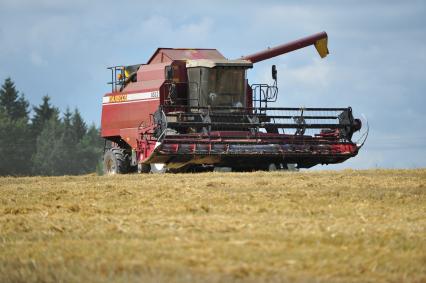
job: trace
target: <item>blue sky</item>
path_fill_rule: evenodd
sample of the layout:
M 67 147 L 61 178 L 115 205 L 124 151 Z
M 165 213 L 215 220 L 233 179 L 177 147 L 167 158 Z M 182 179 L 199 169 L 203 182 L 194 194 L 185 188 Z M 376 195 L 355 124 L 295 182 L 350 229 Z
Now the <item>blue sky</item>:
M 370 138 L 358 156 L 345 163 L 325 168 L 405 168 L 426 167 L 426 134 L 423 129 L 426 119 L 426 1 L 219 1 L 110 1 L 0 0 L 0 80 L 10 76 L 32 104 L 40 104 L 42 96 L 48 94 L 60 109 L 78 107 L 87 121 L 100 124 L 101 96 L 110 89 L 105 83 L 111 78 L 106 66 L 145 63 L 157 47 L 199 47 L 216 48 L 227 57 L 232 59 L 321 31 L 328 32 L 330 55 L 321 60 L 312 47 L 256 64 L 249 74 L 250 82 L 270 82 L 270 66 L 275 63 L 278 69 L 280 94 L 276 106 L 308 106 L 329 107 L 352 106 L 356 116 L 365 115 L 370 123 Z

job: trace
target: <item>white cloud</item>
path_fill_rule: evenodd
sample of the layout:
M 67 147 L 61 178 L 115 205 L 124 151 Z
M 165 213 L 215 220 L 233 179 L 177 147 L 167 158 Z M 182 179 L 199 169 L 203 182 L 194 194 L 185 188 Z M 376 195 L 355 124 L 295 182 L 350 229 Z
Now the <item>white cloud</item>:
M 318 58 L 314 58 L 312 64 L 310 64 L 292 68 L 286 64 L 281 64 L 277 66 L 280 73 L 285 74 L 285 82 L 290 82 L 294 84 L 304 85 L 310 88 L 315 88 L 315 89 L 328 87 L 333 79 L 334 73 L 332 69 L 333 67 L 330 63 L 324 62 Z
M 136 33 L 139 38 L 147 39 L 150 41 L 154 40 L 166 46 L 163 47 L 184 47 L 203 42 L 206 40 L 211 32 L 213 25 L 213 20 L 207 17 L 203 17 L 198 19 L 192 19 L 187 22 L 179 24 L 173 23 L 170 18 L 159 15 L 153 15 L 144 20 L 140 24 L 140 29 Z M 128 31 L 131 35 L 135 30 L 129 29 Z
M 39 67 L 43 67 L 48 65 L 48 62 L 42 58 L 39 54 L 35 52 L 31 52 L 30 56 L 30 60 L 34 65 Z

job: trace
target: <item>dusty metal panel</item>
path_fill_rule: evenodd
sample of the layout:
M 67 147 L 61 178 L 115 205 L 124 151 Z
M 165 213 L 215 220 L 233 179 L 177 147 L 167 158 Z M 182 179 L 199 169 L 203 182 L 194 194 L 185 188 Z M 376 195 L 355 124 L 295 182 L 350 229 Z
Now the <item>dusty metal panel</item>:
M 158 48 L 151 58 L 149 59 L 148 64 L 155 63 L 161 63 L 168 62 L 176 60 L 184 60 L 205 59 L 226 59 L 218 50 L 214 49 L 204 49 L 176 48 L 178 49 L 170 48 Z
M 211 68 L 223 66 L 233 67 L 237 67 L 252 68 L 253 66 L 252 62 L 251 62 L 247 60 L 236 60 L 216 59 L 200 59 L 196 60 L 189 60 L 185 63 L 187 68 L 198 67 L 204 67 Z

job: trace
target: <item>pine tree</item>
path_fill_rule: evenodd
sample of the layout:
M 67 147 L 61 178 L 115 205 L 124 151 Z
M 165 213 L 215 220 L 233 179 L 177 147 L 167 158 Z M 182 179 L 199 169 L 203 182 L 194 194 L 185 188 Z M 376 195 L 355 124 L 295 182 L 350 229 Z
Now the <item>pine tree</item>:
M 63 121 L 63 131 L 58 141 L 58 147 L 60 147 L 60 152 L 57 154 L 60 154 L 63 161 L 57 165 L 62 174 L 69 175 L 78 174 L 79 163 L 77 159 L 78 159 L 77 144 L 78 140 L 74 133 L 74 130 L 72 126 L 72 114 L 69 108 L 67 108 L 64 114 Z
M 32 119 L 32 124 L 31 126 L 33 134 L 36 137 L 40 134 L 44 127 L 45 123 L 51 119 L 54 115 L 58 116 L 59 114 L 59 110 L 55 107 L 51 106 L 50 102 L 50 97 L 47 95 L 42 98 L 43 102 L 37 107 L 35 106 L 33 107 L 34 115 Z
M 0 109 L 0 175 L 26 175 L 30 174 L 31 164 L 31 156 L 33 147 L 29 138 L 30 134 L 29 128 L 26 119 L 23 118 L 16 120 L 11 119 L 7 114 L 4 109 Z
M 37 151 L 33 158 L 34 166 L 34 173 L 45 175 L 68 175 L 85 174 L 95 172 L 102 153 L 103 142 L 99 135 L 99 131 L 93 124 L 87 131 L 87 127 L 77 110 L 72 114 L 68 108 L 63 115 L 62 122 L 57 117 L 57 115 L 46 123 L 44 128 L 37 139 Z
M 87 129 L 86 123 L 84 121 L 80 114 L 79 110 L 76 108 L 72 116 L 71 120 L 73 132 L 77 141 L 79 141 L 86 135 Z
M 7 78 L 2 86 L 0 90 L 0 171 L 0 175 L 25 175 L 30 173 L 31 163 L 31 157 L 33 149 L 30 136 L 28 121 L 28 107 L 29 105 L 23 94 L 19 96 L 19 92 L 17 91 L 13 82 L 10 78 Z
M 41 105 L 33 107 L 34 115 L 29 125 L 28 109 L 29 105 L 23 94 L 19 94 L 12 80 L 8 77 L 0 88 L 0 175 L 26 175 L 30 173 L 44 175 L 64 175 L 85 174 L 95 172 L 101 156 L 104 141 L 99 136 L 99 131 L 94 124 L 88 128 L 77 108 L 73 113 L 67 108 L 61 120 L 59 116 L 59 110 L 50 104 L 50 96 L 44 96 Z
M 31 127 L 31 138 L 34 145 L 38 144 L 37 143 L 37 139 L 40 135 L 46 125 L 50 121 L 48 120 L 54 119 L 55 121 L 59 121 L 59 110 L 55 107 L 50 104 L 50 97 L 47 95 L 42 98 L 42 103 L 38 106 L 33 106 L 34 115 L 31 120 L 32 120 Z M 36 152 L 35 149 L 33 153 L 31 159 L 34 160 Z M 33 167 L 32 172 L 37 172 L 37 169 Z
M 100 135 L 100 130 L 96 127 L 97 126 L 93 123 L 89 128 L 85 137 L 85 139 L 87 143 L 88 144 L 96 149 L 97 150 L 101 152 L 104 146 L 104 140 Z
M 63 126 L 57 115 L 53 115 L 50 120 L 46 122 L 43 129 L 37 139 L 36 146 L 36 152 L 33 158 L 33 173 L 39 175 L 62 175 L 62 166 L 58 166 L 67 161 L 63 159 L 63 155 L 62 151 L 63 149 L 61 137 L 63 133 Z
M 103 151 L 104 141 L 100 136 L 99 131 L 93 123 L 89 128 L 86 134 L 83 138 L 78 145 L 80 151 L 80 155 L 81 173 L 89 173 L 94 172 L 97 168 L 101 160 Z
M 16 89 L 14 83 L 9 76 L 9 78 L 6 78 L 0 90 L 0 106 L 5 112 L 12 120 L 24 119 L 28 119 L 29 109 L 28 111 L 29 104 L 22 93 L 20 96 L 19 93 Z

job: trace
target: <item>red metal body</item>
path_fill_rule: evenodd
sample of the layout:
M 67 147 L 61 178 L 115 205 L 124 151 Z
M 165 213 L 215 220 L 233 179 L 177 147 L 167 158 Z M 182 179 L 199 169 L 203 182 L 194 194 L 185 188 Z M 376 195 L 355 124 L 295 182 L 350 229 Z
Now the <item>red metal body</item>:
M 103 98 L 101 126 L 101 136 L 115 141 L 122 138 L 132 146 L 136 146 L 136 140 L 127 135 L 121 135 L 123 130 L 129 133 L 133 131 L 135 136 L 138 128 L 151 124 L 150 116 L 157 110 L 159 105 L 164 103 L 165 95 L 164 83 L 166 83 L 165 74 L 165 66 L 172 66 L 176 69 L 174 82 L 187 82 L 185 66 L 185 61 L 193 59 L 225 59 L 225 57 L 215 49 L 186 49 L 158 48 L 153 55 L 145 65 L 141 65 L 137 73 L 137 82 L 129 84 L 122 90 L 105 94 Z
M 342 141 L 338 130 L 329 134 L 323 132 L 311 136 L 304 134 L 306 128 L 318 126 L 307 123 L 302 109 L 301 116 L 265 116 L 269 108 L 260 110 L 263 114 L 255 115 L 252 87 L 245 80 L 245 104 L 230 110 L 217 108 L 215 114 L 209 115 L 212 110 L 208 107 L 188 108 L 189 102 L 172 104 L 172 91 L 176 101 L 188 101 L 188 93 L 191 85 L 188 81 L 188 61 L 209 60 L 218 64 L 227 59 L 215 49 L 184 49 L 158 48 L 146 64 L 140 65 L 133 75 L 125 74 L 125 67 L 121 68 L 124 78 L 119 85 L 120 89 L 113 87 L 113 91 L 103 96 L 101 131 L 102 137 L 113 142 L 117 146 L 132 152 L 138 164 L 162 163 L 169 164 L 170 168 L 194 164 L 200 165 L 207 164 L 242 167 L 249 163 L 297 163 L 302 167 L 310 167 L 316 164 L 341 162 L 357 154 L 359 148 L 349 140 Z M 328 38 L 324 32 L 241 58 L 249 62 L 255 63 L 314 44 L 320 53 L 320 41 Z M 275 127 L 271 119 L 294 119 L 302 117 L 297 127 L 304 129 L 296 135 L 279 132 L 278 127 L 292 127 L 284 123 L 271 130 L 267 127 Z M 251 130 L 259 125 L 267 130 L 263 133 Z M 280 111 L 298 111 L 301 109 L 281 108 Z M 350 132 L 361 126 L 349 124 Z M 198 116 L 194 114 L 195 109 L 201 118 L 196 122 Z M 169 128 L 175 129 L 173 133 L 167 133 Z M 167 78 L 167 69 L 173 76 Z M 348 111 L 342 109 L 328 111 Z M 168 116 L 163 119 L 157 115 Z M 165 129 L 161 123 L 167 123 Z M 353 123 L 350 112 L 349 120 Z M 337 117 L 341 121 L 341 114 Z

